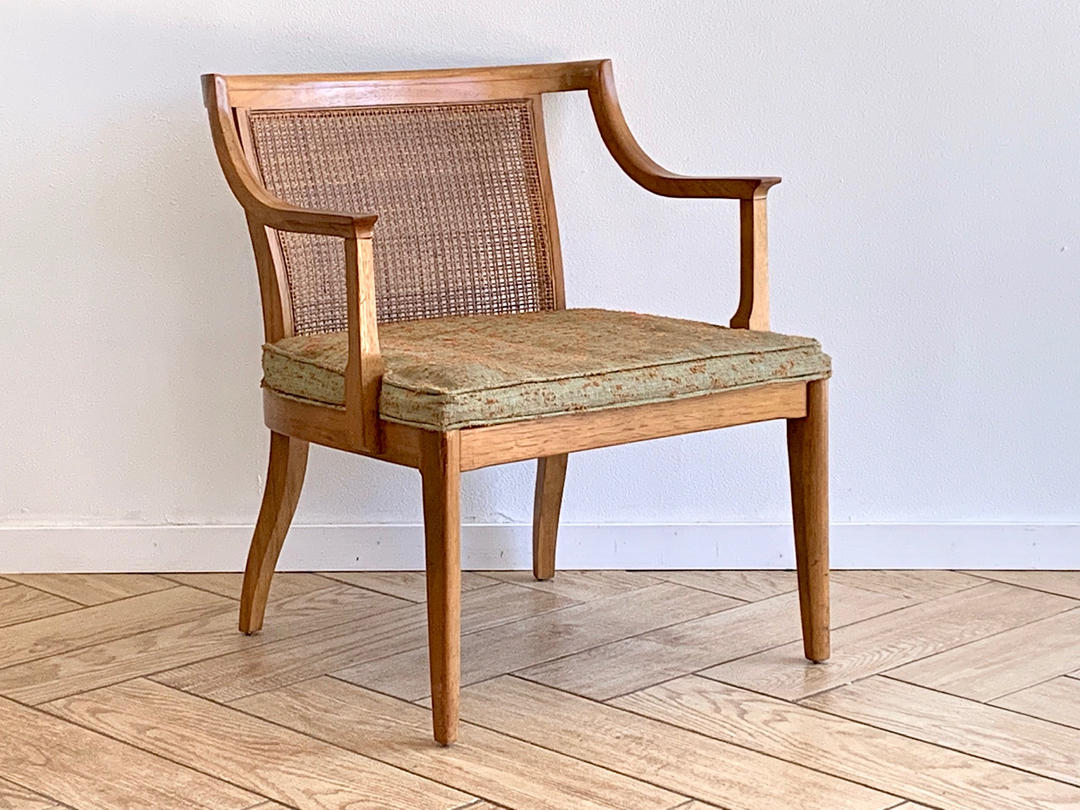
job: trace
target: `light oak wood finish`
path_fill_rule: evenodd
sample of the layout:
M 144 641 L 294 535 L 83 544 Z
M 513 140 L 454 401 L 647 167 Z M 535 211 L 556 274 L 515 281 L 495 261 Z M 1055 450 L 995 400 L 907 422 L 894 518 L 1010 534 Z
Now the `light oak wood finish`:
M 1080 731 L 980 703 L 882 677 L 877 676 L 803 700 L 801 704 L 853 720 L 1075 785 L 1080 785 Z
M 788 644 L 705 670 L 702 674 L 712 678 L 790 700 L 795 700 L 935 654 L 1069 609 L 1076 603 L 1065 598 L 997 583 L 989 583 L 863 621 L 834 631 L 838 651 L 825 668 L 801 663 L 799 645 Z
M 558 577 L 550 580 L 537 580 L 529 571 L 496 571 L 484 572 L 485 576 L 504 582 L 561 596 L 575 602 L 587 602 L 659 584 L 661 580 L 647 573 L 615 570 L 581 571 L 565 570 L 558 573 Z
M 462 683 L 472 683 L 653 629 L 722 610 L 741 604 L 724 597 L 667 583 L 652 586 L 466 635 L 461 641 L 465 656 L 462 668 Z M 421 699 L 429 693 L 425 676 L 426 650 L 420 648 L 332 672 L 335 677 L 407 700 Z
M 113 810 L 124 807 L 151 807 L 163 810 L 191 810 L 196 807 L 244 810 L 258 803 L 261 797 L 228 783 L 187 768 L 133 746 L 0 697 L 0 774 L 33 792 L 44 793 L 61 803 L 82 810 Z
M 234 599 L 239 599 L 242 592 L 243 573 L 173 573 L 160 575 L 174 582 Z M 278 573 L 273 577 L 268 599 L 269 603 L 314 591 L 333 587 L 336 581 L 318 574 L 306 573 Z
M 1005 571 L 968 571 L 971 575 L 1045 591 L 1073 598 L 1080 599 L 1080 571 Z
M 533 572 L 535 578 L 542 581 L 551 579 L 555 575 L 556 547 L 558 525 L 568 460 L 568 454 L 562 454 L 538 458 L 535 490 L 532 540 Z
M 239 627 L 242 632 L 250 634 L 261 630 L 275 566 L 299 498 L 306 470 L 309 444 L 305 441 L 272 431 L 266 482 L 262 503 L 248 555 L 240 597 Z
M 21 585 L 0 589 L 0 627 L 78 609 L 81 605 L 45 592 Z
M 252 716 L 146 680 L 135 680 L 47 704 L 44 708 L 56 715 L 124 742 L 136 744 L 163 757 L 292 807 L 338 809 L 362 806 L 425 808 L 456 808 L 471 802 L 471 797 L 456 790 Z
M 1068 808 L 1080 801 L 1080 789 L 1053 780 L 787 702 L 690 675 L 613 701 L 613 705 L 677 726 L 831 774 L 938 807 L 953 807 L 974 810 L 999 810 L 1003 808 Z
M 450 638 L 458 633 L 457 508 L 449 502 L 461 471 L 526 459 L 539 458 L 534 543 L 534 576 L 551 578 L 566 453 L 767 420 L 788 419 L 792 428 L 792 482 L 807 656 L 821 661 L 828 656 L 827 575 L 827 522 L 824 384 L 779 383 L 679 400 L 465 429 L 434 437 L 417 427 L 387 422 L 379 415 L 379 391 L 383 369 L 376 308 L 373 238 L 379 212 L 310 211 L 276 198 L 261 182 L 252 129 L 254 111 L 312 109 L 524 99 L 533 113 L 529 135 L 535 147 L 555 300 L 547 306 L 565 307 L 563 270 L 542 116 L 543 94 L 578 90 L 586 92 L 600 137 L 613 159 L 632 180 L 650 192 L 671 197 L 739 200 L 740 296 L 731 324 L 735 328 L 766 330 L 769 322 L 766 194 L 779 177 L 689 177 L 668 171 L 649 158 L 629 130 L 618 101 L 609 60 L 442 70 L 309 75 L 203 76 L 203 90 L 214 146 L 228 185 L 245 212 L 259 276 L 265 340 L 272 343 L 296 332 L 279 235 L 284 232 L 333 236 L 343 244 L 348 346 L 343 407 L 323 407 L 263 390 L 264 420 L 272 433 L 270 466 L 262 510 L 251 545 L 241 605 L 241 630 L 258 631 L 273 569 L 299 494 L 307 443 L 311 442 L 417 468 L 424 472 L 427 533 L 431 677 L 439 695 L 434 723 L 437 738 L 451 740 L 458 643 Z
M 181 623 L 230 609 L 235 603 L 221 597 L 179 586 L 168 589 L 26 622 L 6 628 L 0 635 L 0 667 L 42 658 L 156 628 Z
M 456 741 L 458 721 L 458 695 L 460 684 L 461 607 L 460 532 L 460 448 L 458 432 L 443 434 L 431 434 L 422 446 L 420 471 L 422 476 L 425 537 L 429 674 L 430 692 L 433 697 L 433 722 L 435 739 L 444 746 Z
M 60 810 L 60 805 L 47 797 L 34 793 L 6 780 L 0 778 L 0 810 Z
M 1070 672 L 1080 661 L 1080 608 L 1001 632 L 1000 636 L 984 639 L 934 655 L 889 671 L 888 676 L 952 694 L 983 701 L 988 701 Z
M 647 572 L 657 578 L 724 595 L 745 601 L 756 601 L 798 589 L 795 571 L 769 570 L 745 571 L 687 570 L 679 571 L 657 571 Z
M 123 598 L 175 587 L 169 580 L 151 574 L 88 574 L 66 573 L 62 574 L 10 574 L 6 577 L 13 583 L 19 583 L 85 606 L 101 604 Z
M 423 647 L 427 640 L 425 606 L 409 605 L 358 622 L 352 620 L 314 632 L 267 643 L 254 652 L 244 650 L 211 658 L 153 676 L 155 680 L 221 702 L 229 701 L 342 669 L 353 665 Z M 566 607 L 574 603 L 555 594 L 503 584 L 466 592 L 462 596 L 462 626 L 466 634 Z M 413 674 L 422 680 L 423 670 Z
M 982 584 L 986 580 L 955 571 L 923 570 L 833 570 L 830 574 L 831 583 L 841 583 L 868 590 L 900 596 L 910 600 L 919 602 L 933 599 Z
M 33 810 L 91 807 L 319 807 L 371 788 L 371 765 L 465 796 L 462 807 L 568 807 L 583 793 L 594 803 L 628 807 L 624 792 L 644 806 L 670 793 L 669 807 L 849 807 L 1077 807 L 1076 735 L 1080 733 L 1080 679 L 1063 675 L 984 704 L 894 679 L 890 672 L 851 677 L 796 704 L 689 675 L 687 671 L 785 644 L 800 659 L 797 592 L 790 591 L 746 603 L 657 579 L 668 572 L 593 571 L 539 583 L 525 571 L 478 574 L 463 578 L 486 586 L 462 593 L 462 632 L 502 628 L 486 638 L 503 670 L 462 690 L 460 744 L 444 749 L 429 742 L 427 709 L 325 677 L 326 673 L 426 646 L 425 606 L 340 582 L 309 590 L 321 577 L 292 576 L 297 593 L 274 592 L 264 634 L 241 636 L 230 621 L 237 601 L 207 593 L 229 583 L 193 574 L 179 588 L 206 597 L 215 610 L 177 623 L 145 627 L 124 607 L 135 602 L 138 615 L 163 611 L 166 590 L 9 625 L 2 632 L 45 653 L 0 670 L 0 809 L 7 795 L 31 796 Z M 943 572 L 871 572 L 834 581 L 832 621 L 838 639 L 863 624 L 878 623 L 880 653 L 887 658 L 904 622 L 922 639 L 936 617 L 960 612 L 962 621 L 995 630 L 978 642 L 986 659 L 1006 661 L 1026 679 L 1025 662 L 1011 655 L 1017 629 L 1048 640 L 1033 612 L 1068 606 L 1051 617 L 1065 619 L 1080 602 L 1043 592 L 1037 576 L 1028 588 L 987 582 L 969 589 L 970 579 Z M 769 593 L 783 581 L 775 572 L 716 572 L 717 582 L 738 584 L 741 597 Z M 567 649 L 602 642 L 508 676 L 508 672 L 568 632 Z M 973 644 L 966 635 L 950 631 L 910 654 L 926 655 Z M 84 699 L 97 719 L 49 715 Z M 150 681 L 174 682 L 192 695 L 145 685 L 138 677 L 151 672 Z M 653 628 L 634 614 L 666 614 L 670 625 Z M 544 670 L 555 689 L 521 678 Z M 596 679 L 588 699 L 565 692 Z M 423 577 L 407 581 L 400 596 L 414 596 Z M 842 661 L 845 643 L 832 663 L 806 668 L 825 671 Z M 72 631 L 85 616 L 88 634 Z M 616 631 L 635 634 L 604 643 Z M 873 638 L 858 643 L 869 654 Z
M 510 807 L 530 810 L 544 808 L 671 808 L 686 798 L 627 776 L 615 774 L 593 764 L 481 728 L 469 727 L 463 743 L 446 752 L 433 748 L 427 741 L 428 713 L 420 707 L 325 677 L 243 699 L 235 704 L 240 709 L 318 738 Z
M 521 677 L 596 700 L 604 700 L 666 680 L 797 640 L 799 636 L 798 602 L 796 593 L 787 593 L 596 647 L 516 672 Z M 892 611 L 907 604 L 901 598 L 838 585 L 833 592 L 834 626 L 840 626 Z
M 728 391 L 684 399 L 591 412 L 583 412 L 461 430 L 462 470 L 469 470 L 556 453 L 567 453 L 782 418 L 800 417 L 806 414 L 806 383 L 775 383 L 764 387 Z
M 159 628 L 0 669 L 0 694 L 33 705 L 80 692 L 235 652 L 258 656 L 254 649 L 263 645 L 347 622 L 361 621 L 366 617 L 384 613 L 406 603 L 394 598 L 342 586 L 301 594 L 273 602 L 271 608 L 276 623 L 268 632 L 254 637 L 236 633 L 231 610 L 180 624 Z
M 830 657 L 829 578 L 828 543 L 829 526 L 828 495 L 828 455 L 827 380 L 807 384 L 807 412 L 805 417 L 787 420 L 787 438 L 797 571 L 804 654 L 808 660 L 819 663 Z
M 353 572 L 325 572 L 321 576 L 337 581 L 418 603 L 426 601 L 426 573 L 421 571 L 357 571 Z M 498 580 L 473 572 L 462 572 L 460 589 L 464 592 L 495 585 Z
M 780 761 L 746 749 L 552 689 L 505 676 L 463 689 L 462 708 L 464 720 L 541 746 L 557 750 L 680 793 L 695 796 L 728 808 L 748 810 L 772 810 L 783 807 L 824 810 L 891 807 L 896 798 L 798 765 Z
M 989 702 L 992 705 L 1075 728 L 1080 730 L 1080 680 L 1070 677 L 1058 677 L 999 698 Z

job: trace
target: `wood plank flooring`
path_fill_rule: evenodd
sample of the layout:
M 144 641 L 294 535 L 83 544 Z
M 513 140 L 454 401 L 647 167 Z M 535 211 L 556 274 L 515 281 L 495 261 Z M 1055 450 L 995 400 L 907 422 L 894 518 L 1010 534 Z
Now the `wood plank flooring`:
M 444 750 L 432 743 L 427 705 L 426 634 L 423 576 L 408 572 L 284 574 L 275 578 L 263 633 L 248 637 L 235 631 L 240 577 L 235 574 L 1 575 L 0 580 L 0 809 L 197 808 L 260 810 L 315 808 L 646 808 L 692 810 L 996 808 L 1080 808 L 1080 572 L 837 571 L 833 578 L 834 659 L 820 666 L 801 657 L 795 575 L 781 571 L 566 572 L 539 583 L 526 572 L 471 572 L 463 577 L 463 719 L 459 745 Z

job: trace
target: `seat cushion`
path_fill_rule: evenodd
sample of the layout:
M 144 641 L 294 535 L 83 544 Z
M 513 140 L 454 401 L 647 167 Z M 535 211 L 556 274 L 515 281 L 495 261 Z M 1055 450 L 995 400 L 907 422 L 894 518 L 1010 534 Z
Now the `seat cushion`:
M 701 322 L 599 309 L 571 309 L 531 313 L 467 316 L 384 323 L 378 329 L 385 370 L 380 396 L 380 415 L 387 420 L 443 430 L 509 422 L 537 417 L 636 405 L 784 381 L 812 380 L 830 376 L 830 360 L 814 339 L 767 332 L 732 329 Z M 347 334 L 335 332 L 291 337 L 263 346 L 264 384 L 278 393 L 339 407 L 344 404 L 344 371 L 347 359 Z

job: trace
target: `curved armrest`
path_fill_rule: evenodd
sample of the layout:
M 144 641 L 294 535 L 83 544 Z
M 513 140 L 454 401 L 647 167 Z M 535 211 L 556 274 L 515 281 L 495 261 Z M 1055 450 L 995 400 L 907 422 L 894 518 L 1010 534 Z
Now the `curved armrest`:
M 281 200 L 270 193 L 252 171 L 240 142 L 223 78 L 211 74 L 203 77 L 203 95 L 208 111 L 215 150 L 229 186 L 246 212 L 253 235 L 267 227 L 285 231 L 341 237 L 344 241 L 348 336 L 348 358 L 345 373 L 345 408 L 350 441 L 360 448 L 379 453 L 382 434 L 378 412 L 378 394 L 384 367 L 379 347 L 372 245 L 373 228 L 378 216 L 372 214 L 357 214 L 301 208 Z M 276 295 L 281 295 L 275 274 L 270 269 L 266 274 Z M 268 255 L 263 261 L 272 262 Z
M 202 77 L 204 101 L 207 107 L 215 150 L 230 189 L 250 217 L 260 224 L 286 231 L 318 234 L 348 238 L 371 237 L 377 214 L 358 214 L 302 208 L 288 203 L 271 194 L 251 170 L 237 134 L 231 108 L 228 102 L 225 81 L 221 76 L 209 74 Z
M 600 135 L 610 154 L 629 177 L 646 189 L 659 195 L 672 197 L 750 199 L 764 197 L 771 187 L 781 182 L 780 177 L 694 177 L 676 174 L 662 167 L 649 157 L 633 137 L 622 113 L 616 93 L 610 59 L 599 63 L 595 77 L 588 90 L 589 98 Z
M 727 198 L 740 200 L 740 298 L 737 310 L 730 322 L 731 327 L 761 330 L 768 330 L 768 277 L 766 223 L 766 196 L 769 189 L 781 181 L 779 177 L 702 178 L 679 175 L 666 170 L 649 157 L 633 137 L 623 115 L 616 95 L 610 59 L 598 63 L 592 80 L 588 86 L 588 95 L 600 135 L 609 152 L 626 174 L 645 189 L 662 196 L 694 198 Z

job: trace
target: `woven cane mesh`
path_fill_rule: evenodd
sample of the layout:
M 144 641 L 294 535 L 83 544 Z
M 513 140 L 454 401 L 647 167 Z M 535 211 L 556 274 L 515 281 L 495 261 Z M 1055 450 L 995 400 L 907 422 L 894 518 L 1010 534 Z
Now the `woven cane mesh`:
M 305 207 L 378 214 L 373 246 L 379 321 L 394 321 L 456 315 L 534 311 L 554 308 L 554 286 L 541 181 L 528 100 L 450 104 L 376 106 L 340 109 L 253 111 L 250 116 L 256 162 L 269 191 L 288 202 Z M 296 334 L 322 333 L 347 329 L 343 242 L 338 238 L 281 232 L 280 239 Z

